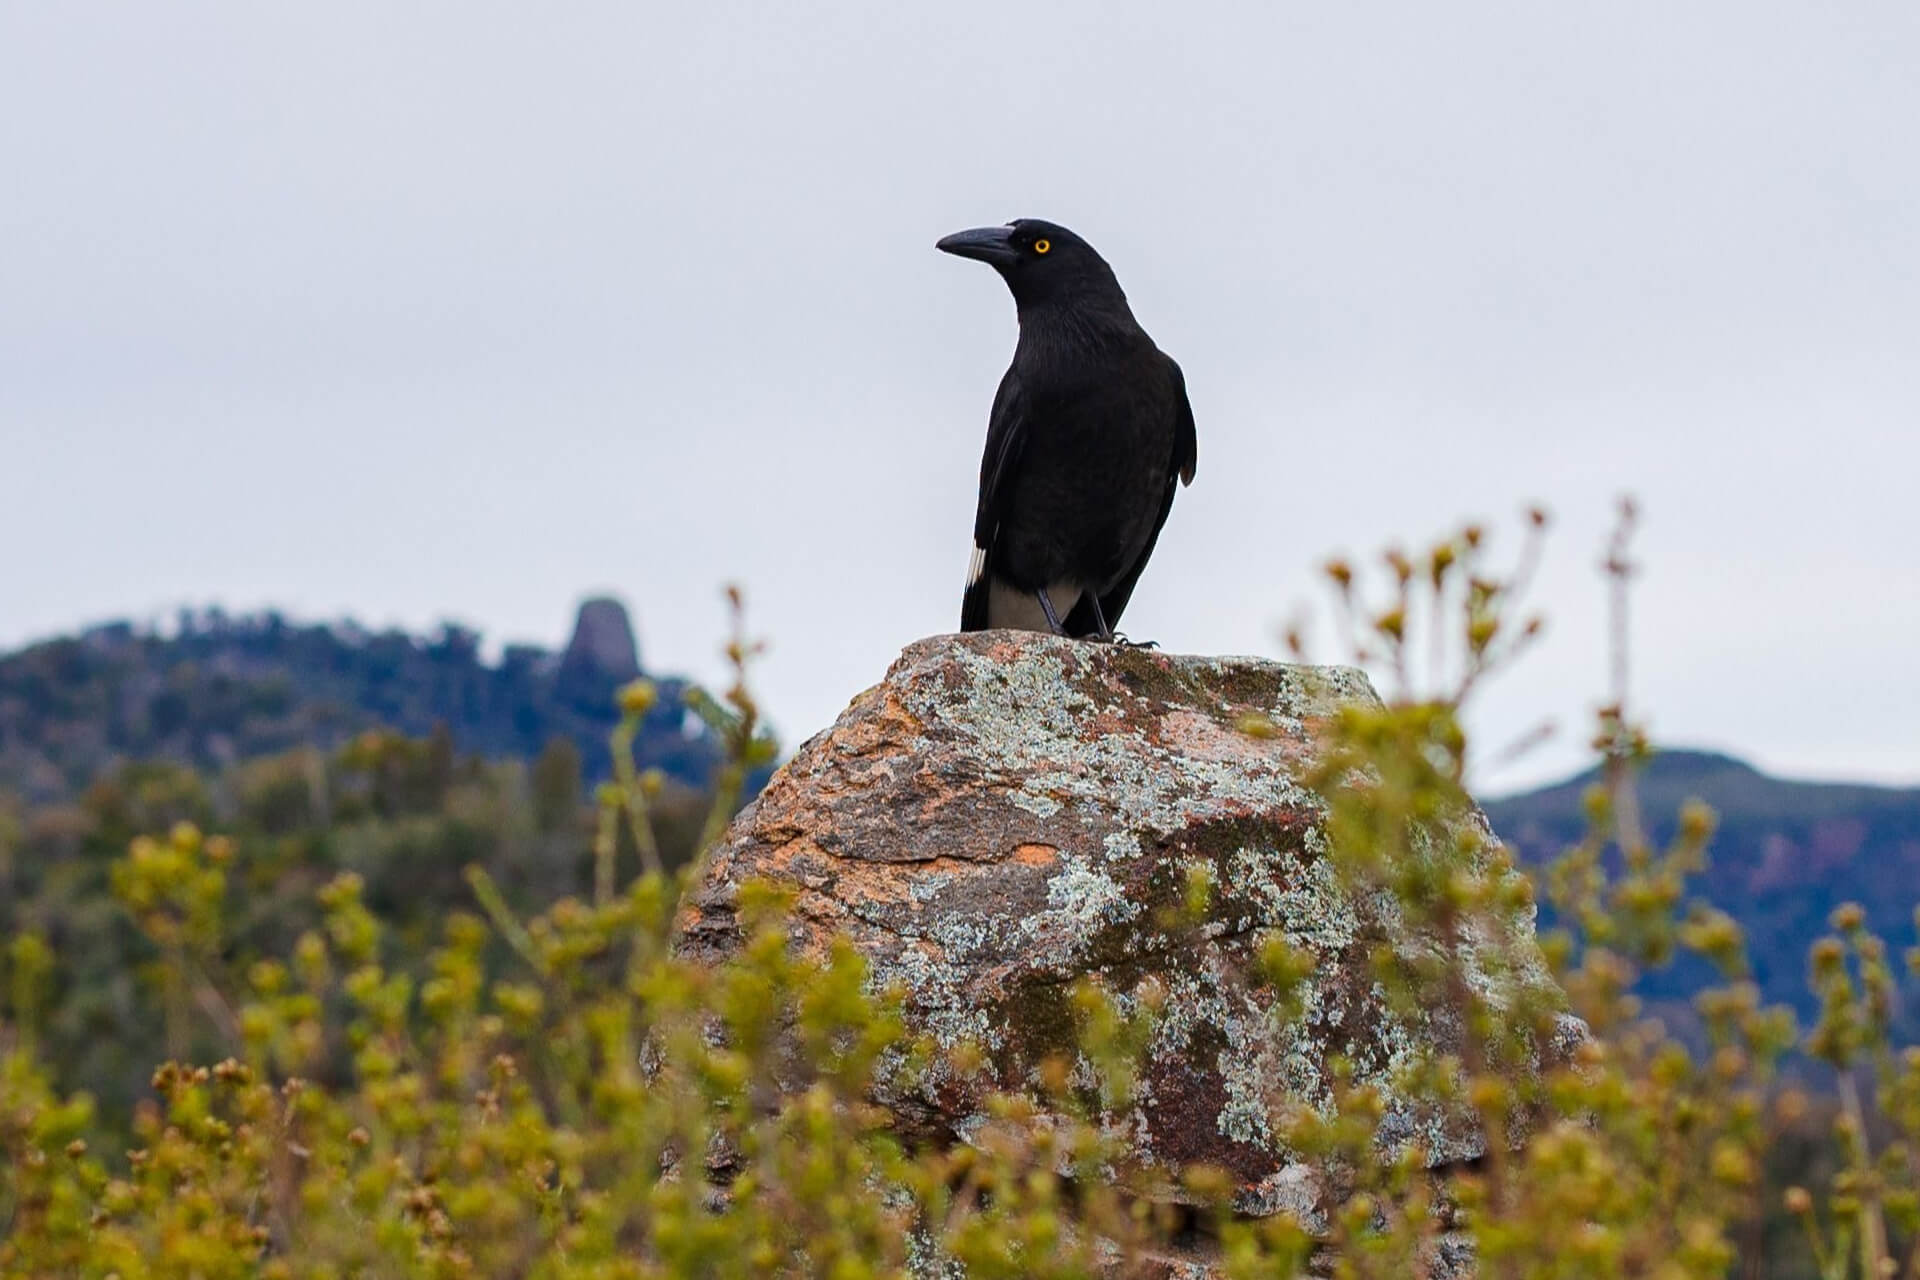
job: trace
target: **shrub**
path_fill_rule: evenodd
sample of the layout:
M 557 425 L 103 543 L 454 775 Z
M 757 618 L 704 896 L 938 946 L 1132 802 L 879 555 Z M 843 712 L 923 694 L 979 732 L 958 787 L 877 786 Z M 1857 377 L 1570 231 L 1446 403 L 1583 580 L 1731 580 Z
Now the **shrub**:
M 1339 1176 L 1324 1223 L 1234 1218 L 1223 1172 L 1183 1170 L 1190 1207 L 1172 1207 L 1114 1162 L 1113 1139 L 1075 1110 L 1076 1081 L 1125 1099 L 1143 1029 L 1089 987 L 1075 994 L 1081 1060 L 1049 1062 L 1039 1083 L 1060 1123 L 1036 1124 L 1034 1099 L 1007 1095 L 969 1145 L 912 1148 L 868 1100 L 878 1080 L 927 1069 L 933 1049 L 907 1032 L 897 991 L 876 991 L 851 947 L 809 964 L 789 952 L 777 893 L 748 891 L 749 944 L 718 969 L 685 962 L 668 945 L 683 872 L 665 867 L 651 812 L 660 784 L 631 768 L 630 741 L 654 698 L 641 684 L 622 691 L 615 780 L 596 795 L 589 891 L 522 917 L 485 865 L 465 869 L 471 908 L 446 910 L 430 946 L 395 937 L 357 871 L 337 871 L 317 892 L 310 921 L 276 950 L 239 944 L 263 925 L 237 919 L 229 890 L 283 864 L 300 787 L 263 772 L 253 801 L 272 814 L 256 850 L 182 821 L 163 837 L 135 837 L 110 871 L 115 896 L 153 958 L 148 974 L 173 1047 L 123 1129 L 53 1083 L 40 1032 L 52 954 L 31 930 L 9 942 L 0 1048 L 0 1276 L 568 1277 L 1146 1274 L 1167 1248 L 1202 1241 L 1224 1276 L 1296 1275 L 1311 1264 L 1353 1277 L 1427 1276 L 1467 1249 L 1488 1277 L 1717 1277 L 1725 1274 L 1920 1275 L 1920 1052 L 1897 1050 L 1888 1027 L 1899 978 L 1885 946 L 1845 909 L 1811 959 L 1823 1014 L 1802 1033 L 1784 1011 L 1759 1008 L 1734 923 L 1686 894 L 1711 834 L 1711 814 L 1689 809 L 1668 847 L 1645 839 L 1632 778 L 1645 747 L 1619 689 L 1595 736 L 1606 778 L 1590 797 L 1591 833 L 1532 881 L 1563 923 L 1541 941 L 1566 1006 L 1536 986 L 1449 967 L 1452 948 L 1383 950 L 1376 975 L 1392 1000 L 1446 999 L 1464 1011 L 1463 1051 L 1407 1063 L 1408 1088 L 1473 1111 L 1490 1136 L 1486 1158 L 1435 1179 L 1418 1152 L 1380 1159 L 1378 1094 L 1349 1082 L 1323 1110 L 1279 1105 L 1274 1125 Z M 1534 893 L 1470 822 L 1453 848 L 1420 839 L 1435 814 L 1470 812 L 1463 705 L 1540 630 L 1517 611 L 1541 518 L 1515 571 L 1497 575 L 1474 527 L 1414 557 L 1389 552 L 1383 589 L 1341 562 L 1328 570 L 1356 655 L 1396 675 L 1398 690 L 1382 710 L 1351 710 L 1329 727 L 1318 776 L 1334 868 L 1353 891 L 1392 894 L 1412 931 L 1499 937 L 1531 917 Z M 743 676 L 755 649 L 737 631 L 728 651 L 741 679 L 694 708 L 727 742 L 730 759 L 703 840 L 717 838 L 745 778 L 772 755 Z M 1697 1000 L 1710 1042 L 1694 1050 L 1643 1016 L 1631 992 L 1636 975 L 1686 952 L 1710 957 L 1727 980 Z M 578 763 L 556 757 L 541 767 L 537 833 L 560 829 Z M 1555 1034 L 1566 1008 L 1594 1035 L 1538 1074 L 1515 1065 Z M 368 805 L 425 803 L 379 762 L 418 762 L 384 749 L 368 761 Z M 1780 1064 L 1796 1052 L 1832 1068 L 1830 1100 L 1781 1082 Z M 1407 675 L 1425 645 L 1454 673 L 1443 686 L 1416 692 Z M 1267 950 L 1268 977 L 1283 991 L 1312 977 L 1278 942 Z M 1630 572 L 1623 533 L 1608 563 L 1621 609 Z M 979 1056 L 963 1047 L 942 1068 L 971 1073 Z M 439 792 L 460 787 L 445 761 L 432 771 Z

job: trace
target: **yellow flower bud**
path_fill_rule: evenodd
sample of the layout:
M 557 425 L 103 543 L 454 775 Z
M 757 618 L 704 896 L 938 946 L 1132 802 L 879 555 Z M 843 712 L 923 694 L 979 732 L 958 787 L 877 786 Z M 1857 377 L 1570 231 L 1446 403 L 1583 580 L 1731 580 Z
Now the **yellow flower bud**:
M 635 718 L 643 717 L 656 705 L 658 696 L 656 687 L 652 681 L 642 678 L 629 682 L 618 691 L 617 700 L 619 708 L 623 715 Z

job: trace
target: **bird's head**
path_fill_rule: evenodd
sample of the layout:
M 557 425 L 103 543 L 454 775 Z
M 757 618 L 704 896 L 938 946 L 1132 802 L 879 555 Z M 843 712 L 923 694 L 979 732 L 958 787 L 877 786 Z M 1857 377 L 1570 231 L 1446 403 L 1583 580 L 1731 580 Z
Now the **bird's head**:
M 1091 245 L 1067 228 L 1040 219 L 1018 219 L 1004 226 L 978 228 L 954 233 L 939 240 L 935 247 L 944 252 L 985 262 L 995 268 L 1006 282 L 1019 307 L 1055 302 L 1125 301 L 1112 270 Z

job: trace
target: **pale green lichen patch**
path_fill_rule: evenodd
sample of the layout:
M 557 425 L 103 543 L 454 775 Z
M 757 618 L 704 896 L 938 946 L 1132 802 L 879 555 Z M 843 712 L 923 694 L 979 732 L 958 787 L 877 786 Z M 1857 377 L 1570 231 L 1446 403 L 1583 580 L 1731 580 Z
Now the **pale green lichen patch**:
M 1216 1067 L 1220 1072 L 1228 1099 L 1216 1119 L 1217 1130 L 1229 1139 L 1277 1149 L 1270 1116 L 1275 1064 L 1273 1057 L 1272 1012 L 1268 1007 L 1254 1006 L 1237 1009 L 1222 1021 L 1227 1046 L 1218 1056 Z
M 1070 859 L 1062 871 L 1049 880 L 1047 890 L 1048 901 L 1057 913 L 1057 920 L 1048 920 L 1036 927 L 1057 924 L 1068 929 L 1090 931 L 1108 924 L 1129 920 L 1138 915 L 1141 909 L 1139 904 L 1128 899 L 1121 885 L 1111 877 L 1082 862 Z
M 1061 811 L 1062 805 L 1052 797 L 1027 787 L 1023 787 L 1009 793 L 1009 799 L 1011 803 L 1041 818 L 1051 818 Z
M 1310 947 L 1319 953 L 1338 952 L 1354 944 L 1360 933 L 1360 919 L 1350 898 L 1342 891 L 1330 862 L 1321 857 L 1303 861 L 1276 857 L 1272 851 L 1253 847 L 1237 848 L 1229 859 L 1229 874 L 1237 892 L 1249 895 L 1261 906 L 1261 923 L 1279 928 L 1290 945 Z
M 930 871 L 908 881 L 908 895 L 913 902 L 923 904 L 937 898 L 943 889 L 954 882 L 955 878 L 952 872 Z

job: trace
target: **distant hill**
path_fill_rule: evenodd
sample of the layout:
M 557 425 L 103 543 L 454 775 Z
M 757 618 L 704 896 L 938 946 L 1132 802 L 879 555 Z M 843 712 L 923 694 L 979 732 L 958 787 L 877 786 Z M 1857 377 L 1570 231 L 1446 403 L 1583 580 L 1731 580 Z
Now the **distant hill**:
M 1915 942 L 1914 908 L 1920 904 L 1920 789 L 1799 781 L 1772 777 L 1735 758 L 1708 752 L 1672 750 L 1656 754 L 1642 776 L 1639 795 L 1656 840 L 1670 840 L 1679 808 L 1689 797 L 1701 799 L 1717 810 L 1720 825 L 1709 849 L 1709 867 L 1693 891 L 1732 915 L 1746 930 L 1755 977 L 1769 1003 L 1788 1003 L 1807 1021 L 1815 1009 L 1806 985 L 1808 947 L 1829 931 L 1828 918 L 1835 905 L 1852 901 L 1865 907 L 1870 926 L 1887 938 L 1896 955 Z M 1599 776 L 1594 770 L 1561 783 L 1483 805 L 1497 832 L 1535 864 L 1580 838 L 1584 825 L 1580 798 Z M 1707 976 L 1702 966 L 1686 965 L 1645 979 L 1641 993 L 1654 1000 L 1682 999 Z
M 616 722 L 614 691 L 642 671 L 630 619 L 620 602 L 597 598 L 583 603 L 571 643 L 559 654 L 531 646 L 509 646 L 496 664 L 483 659 L 479 633 L 450 624 L 423 638 L 395 630 L 370 632 L 353 623 L 299 624 L 273 612 L 233 617 L 217 610 L 183 614 L 170 634 L 116 621 L 0 656 L 0 786 L 34 804 L 62 801 L 127 761 L 166 760 L 209 771 L 300 747 L 335 748 L 367 729 L 386 728 L 417 738 L 444 731 L 461 754 L 531 760 L 555 737 L 574 743 L 589 779 L 608 773 L 607 734 Z M 657 677 L 661 697 L 635 745 L 639 760 L 694 788 L 705 787 L 722 753 L 715 736 L 683 706 L 684 680 Z

